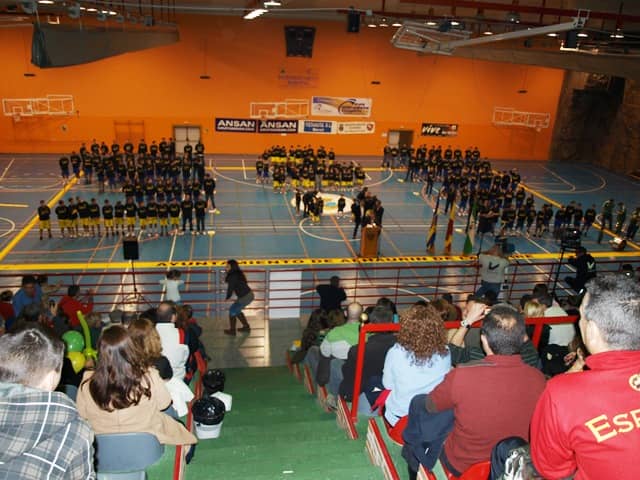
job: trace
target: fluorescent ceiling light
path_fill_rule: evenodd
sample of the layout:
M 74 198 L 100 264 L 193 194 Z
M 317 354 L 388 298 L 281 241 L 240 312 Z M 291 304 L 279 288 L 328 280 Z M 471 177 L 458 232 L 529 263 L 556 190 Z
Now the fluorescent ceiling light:
M 432 21 L 427 21 L 426 24 L 428 26 L 436 26 L 437 24 L 436 22 Z
M 620 31 L 616 31 L 615 33 L 610 35 L 610 38 L 617 39 L 622 39 L 624 38 L 624 34 Z
M 87 10 L 86 7 L 84 7 L 80 6 L 79 9 L 83 11 Z
M 584 32 L 581 32 L 576 35 L 579 37 L 584 38 L 588 38 L 588 34 Z
M 96 8 L 90 7 L 92 8 L 87 8 L 86 11 L 89 12 L 96 12 L 97 10 Z
M 380 23 L 379 26 L 385 28 L 389 26 L 389 25 L 386 18 L 383 18 Z
M 251 20 L 256 18 L 262 15 L 268 11 L 265 9 L 254 9 L 243 17 L 244 19 Z
M 402 25 L 403 24 L 399 21 L 394 21 L 392 24 L 393 27 L 401 27 Z
M 267 0 L 269 1 L 265 1 L 263 4 L 264 7 L 278 7 L 282 5 L 281 1 L 273 0 Z
M 485 32 L 484 30 L 483 35 L 488 35 L 486 36 L 493 35 L 493 32 L 489 30 L 486 31 Z
M 38 3 L 41 4 L 54 4 L 54 1 L 52 0 L 38 0 Z
M 108 14 L 112 16 L 114 16 L 118 14 L 116 11 L 109 11 Z
M 551 32 L 553 33 L 548 33 L 547 36 L 552 37 L 557 37 L 558 35 L 559 34 L 555 33 Z
M 367 26 L 370 28 L 375 28 L 378 26 L 374 23 L 369 23 Z
M 451 26 L 458 26 L 461 24 L 457 21 L 453 20 L 451 22 Z

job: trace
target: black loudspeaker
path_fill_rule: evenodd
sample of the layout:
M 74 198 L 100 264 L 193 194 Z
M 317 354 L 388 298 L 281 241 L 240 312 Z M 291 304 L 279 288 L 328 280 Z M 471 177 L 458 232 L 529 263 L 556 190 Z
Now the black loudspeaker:
M 358 33 L 360 29 L 360 12 L 354 11 L 350 11 L 347 15 L 347 33 Z
M 123 256 L 125 260 L 139 260 L 139 246 L 138 241 L 136 237 L 125 237 L 123 240 Z
M 315 35 L 315 27 L 286 26 L 285 29 L 286 55 L 289 57 L 303 57 L 312 58 L 313 46 Z

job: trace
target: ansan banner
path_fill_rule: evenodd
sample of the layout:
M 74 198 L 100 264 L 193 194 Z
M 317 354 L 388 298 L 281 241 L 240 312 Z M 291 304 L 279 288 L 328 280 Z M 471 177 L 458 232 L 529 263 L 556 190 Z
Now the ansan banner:
M 288 120 L 269 119 L 265 120 L 258 120 L 258 133 L 298 133 L 298 120 Z
M 322 121 L 300 120 L 299 123 L 299 133 L 335 134 L 336 132 L 336 122 L 332 121 Z
M 337 133 L 340 134 L 371 134 L 375 132 L 375 122 L 338 122 Z
M 218 132 L 228 132 L 251 133 L 256 133 L 257 123 L 256 119 L 230 118 L 215 118 L 215 130 Z
M 421 136 L 457 136 L 458 130 L 458 124 L 429 123 L 422 123 L 421 132 Z
M 312 99 L 311 114 L 314 116 L 344 116 L 367 117 L 371 117 L 372 102 L 372 98 L 348 97 L 314 96 Z

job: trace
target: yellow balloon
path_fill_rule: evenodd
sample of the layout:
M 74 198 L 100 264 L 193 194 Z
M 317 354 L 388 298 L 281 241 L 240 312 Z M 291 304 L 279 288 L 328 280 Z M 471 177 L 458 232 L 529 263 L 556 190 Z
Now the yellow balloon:
M 84 368 L 86 359 L 84 354 L 80 352 L 68 352 L 67 357 L 71 362 L 73 368 L 76 373 L 80 372 Z

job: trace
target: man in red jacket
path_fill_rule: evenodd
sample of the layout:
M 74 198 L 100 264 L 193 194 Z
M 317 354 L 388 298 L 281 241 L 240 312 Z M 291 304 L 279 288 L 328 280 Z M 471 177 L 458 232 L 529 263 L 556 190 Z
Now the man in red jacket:
M 536 468 L 544 478 L 551 480 L 571 477 L 575 480 L 597 479 L 636 480 L 640 478 L 640 463 L 636 458 L 640 445 L 640 286 L 631 279 L 621 274 L 611 274 L 597 277 L 586 284 L 587 291 L 580 308 L 581 317 L 579 325 L 584 343 L 591 354 L 585 362 L 589 370 L 559 375 L 550 380 L 536 407 L 531 426 L 531 456 Z M 584 361 L 579 356 L 577 368 Z
M 71 285 L 68 289 L 67 295 L 63 296 L 59 304 L 59 308 L 61 308 L 68 318 L 70 327 L 74 328 L 81 326 L 77 315 L 78 310 L 85 315 L 93 311 L 93 292 L 89 289 L 84 296 L 79 297 L 80 287 L 76 285 Z

